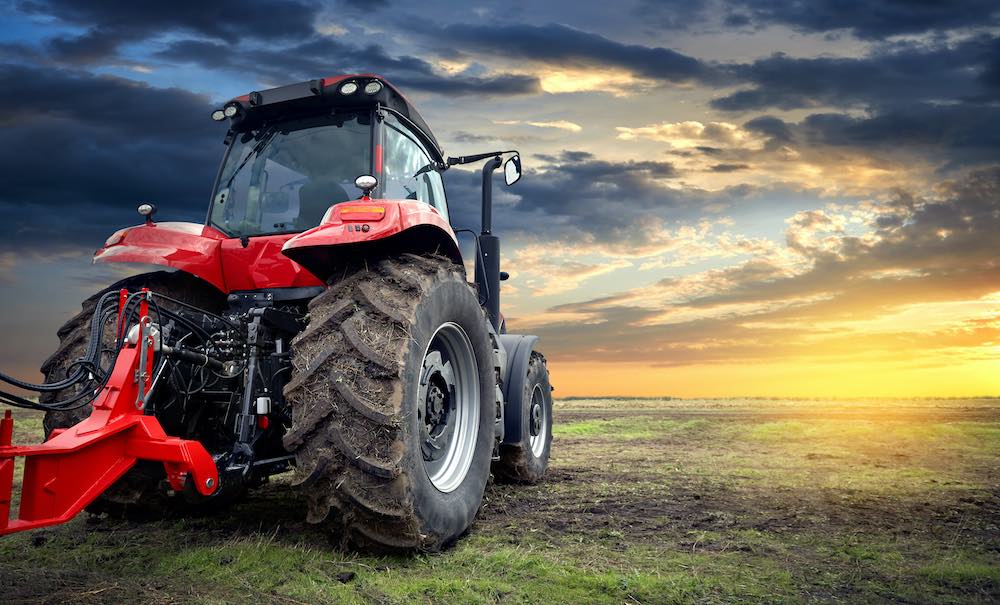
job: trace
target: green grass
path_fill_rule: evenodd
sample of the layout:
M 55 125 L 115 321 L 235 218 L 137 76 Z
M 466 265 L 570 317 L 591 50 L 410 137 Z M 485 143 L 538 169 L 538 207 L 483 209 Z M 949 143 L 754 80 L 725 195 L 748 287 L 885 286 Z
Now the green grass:
M 707 430 L 711 425 L 710 421 L 703 419 L 682 420 L 662 419 L 651 419 L 645 417 L 637 419 L 633 418 L 609 420 L 588 420 L 561 425 L 557 424 L 552 427 L 554 436 L 579 437 L 592 437 L 596 436 L 629 440 L 657 438 L 667 434 L 688 432 L 693 433 Z
M 961 559 L 946 559 L 920 568 L 920 573 L 934 583 L 947 587 L 968 588 L 986 590 L 1000 586 L 1000 570 L 995 561 L 990 561 L 984 558 L 976 561 Z
M 959 401 L 900 402 L 874 410 L 848 402 L 794 404 L 756 400 L 639 402 L 579 400 L 557 405 L 551 477 L 539 486 L 490 486 L 483 509 L 470 535 L 444 553 L 393 558 L 338 552 L 320 529 L 305 524 L 302 500 L 281 477 L 227 514 L 140 524 L 81 516 L 64 526 L 0 538 L 0 584 L 4 603 L 347 603 L 663 604 L 676 603 L 988 603 L 1000 600 L 1000 539 L 997 470 L 1000 466 L 1000 409 Z M 39 439 L 40 416 L 17 412 L 17 442 Z

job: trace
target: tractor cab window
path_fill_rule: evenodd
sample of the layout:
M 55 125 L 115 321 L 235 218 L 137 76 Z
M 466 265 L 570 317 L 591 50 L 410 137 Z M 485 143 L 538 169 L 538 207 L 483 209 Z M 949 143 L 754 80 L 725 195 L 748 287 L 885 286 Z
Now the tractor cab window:
M 429 169 L 432 160 L 425 149 L 403 124 L 390 113 L 385 120 L 384 137 L 383 194 L 386 199 L 406 199 L 422 201 L 434 207 L 447 219 L 448 214 L 442 178 L 437 170 Z
M 318 225 L 330 205 L 356 198 L 354 183 L 356 176 L 371 173 L 371 113 L 351 113 L 285 122 L 236 137 L 226 159 L 212 204 L 210 223 L 233 237 L 304 231 Z

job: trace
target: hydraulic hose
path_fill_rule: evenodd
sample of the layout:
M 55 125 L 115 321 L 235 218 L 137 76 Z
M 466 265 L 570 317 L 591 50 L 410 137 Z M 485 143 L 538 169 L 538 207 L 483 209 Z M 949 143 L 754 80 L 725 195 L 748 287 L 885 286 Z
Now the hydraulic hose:
M 38 384 L 20 380 L 0 372 L 0 380 L 26 390 L 38 392 L 53 392 L 62 390 L 78 384 L 83 384 L 84 388 L 68 399 L 56 402 L 40 403 L 0 390 L 0 400 L 12 406 L 45 411 L 66 411 L 87 405 L 91 400 L 107 383 L 110 378 L 110 372 L 104 372 L 100 365 L 101 347 L 104 331 L 108 318 L 117 311 L 125 317 L 125 324 L 138 310 L 139 299 L 146 294 L 140 292 L 131 294 L 123 307 L 124 311 L 112 308 L 105 310 L 108 300 L 118 295 L 116 292 L 108 292 L 99 299 L 91 320 L 90 335 L 87 350 L 84 356 L 74 362 L 71 366 L 76 368 L 67 378 L 53 383 Z M 124 340 L 119 340 L 114 347 L 110 366 L 114 365 L 121 349 L 124 345 Z
M 83 356 L 72 363 L 67 377 L 54 382 L 40 384 L 28 382 L 0 372 L 0 381 L 21 389 L 41 393 L 53 393 L 78 385 L 83 385 L 80 391 L 69 398 L 58 402 L 41 403 L 7 392 L 0 390 L 0 402 L 17 407 L 45 411 L 67 411 L 87 405 L 98 392 L 106 386 L 111 374 L 101 366 L 101 356 L 107 349 L 102 348 L 104 332 L 112 315 L 118 314 L 116 338 L 108 368 L 113 367 L 126 340 L 124 326 L 131 325 L 138 312 L 141 301 L 148 294 L 141 292 L 131 293 L 120 309 L 117 300 L 118 292 L 111 291 L 104 294 L 98 301 L 91 319 L 88 346 Z M 174 321 L 207 342 L 212 337 L 206 330 L 182 315 L 160 307 L 155 299 L 160 298 L 190 309 L 212 319 L 232 325 L 229 320 L 191 305 L 157 293 L 149 293 L 150 312 L 161 326 L 166 318 Z M 172 348 L 163 346 L 163 353 L 178 360 L 197 366 L 221 369 L 222 362 L 199 352 L 181 347 Z

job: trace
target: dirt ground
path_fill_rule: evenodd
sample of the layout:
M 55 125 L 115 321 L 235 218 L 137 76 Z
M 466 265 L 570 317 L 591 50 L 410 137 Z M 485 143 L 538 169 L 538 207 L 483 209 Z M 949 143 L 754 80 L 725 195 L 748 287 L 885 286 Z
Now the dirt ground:
M 557 402 L 552 466 L 546 481 L 536 486 L 492 485 L 471 534 L 445 553 L 389 558 L 334 551 L 325 535 L 305 524 L 302 500 L 280 479 L 228 513 L 207 518 L 171 519 L 140 524 L 83 516 L 64 526 L 0 539 L 0 601 L 7 603 L 227 603 L 239 600 L 268 603 L 725 603 L 761 602 L 984 603 L 1000 601 L 1000 400 L 891 401 L 671 400 L 574 400 Z M 31 437 L 36 428 L 30 418 L 17 437 Z

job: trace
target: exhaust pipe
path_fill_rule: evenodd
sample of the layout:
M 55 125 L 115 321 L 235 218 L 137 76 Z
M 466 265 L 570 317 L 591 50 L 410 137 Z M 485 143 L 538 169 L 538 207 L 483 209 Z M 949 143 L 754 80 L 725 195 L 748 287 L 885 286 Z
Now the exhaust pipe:
M 485 307 L 490 320 L 498 333 L 500 329 L 500 239 L 492 234 L 492 179 L 494 171 L 502 165 L 501 157 L 498 155 L 484 165 L 482 173 L 482 210 L 481 233 L 478 237 L 479 247 L 481 254 L 477 267 L 477 285 L 480 291 L 486 293 L 487 299 Z

